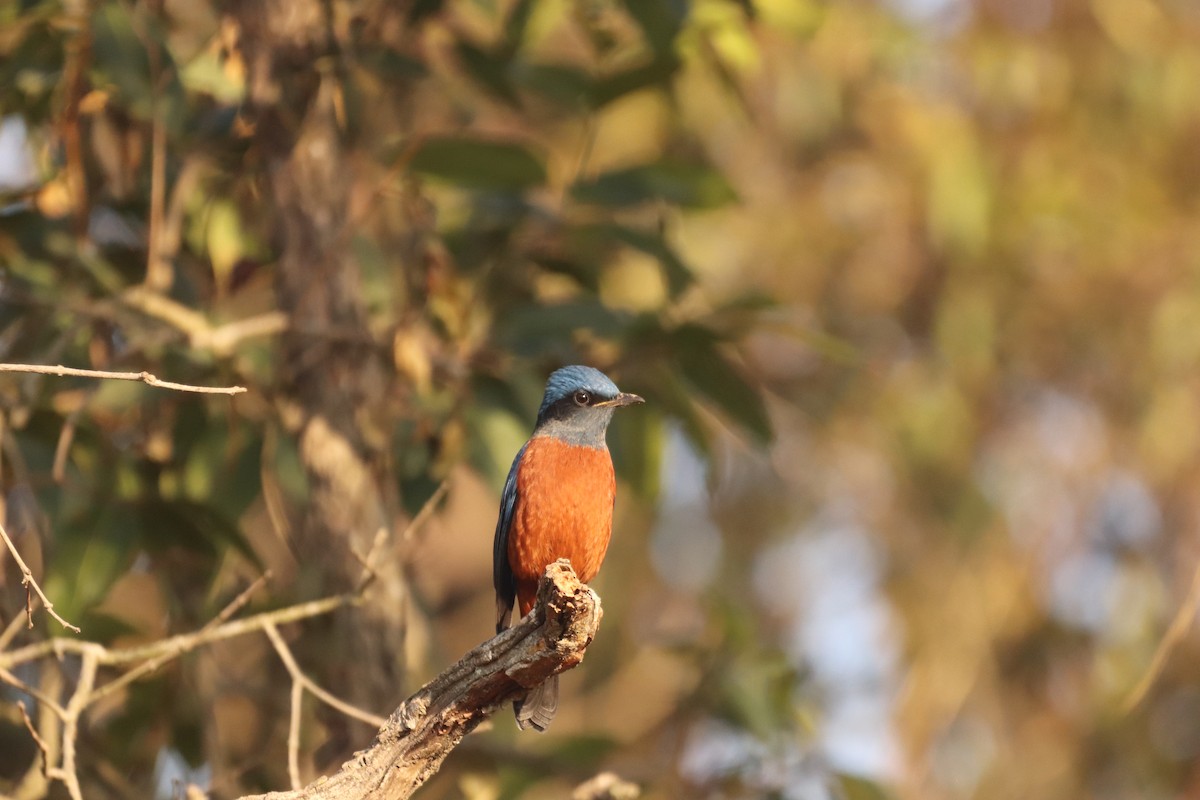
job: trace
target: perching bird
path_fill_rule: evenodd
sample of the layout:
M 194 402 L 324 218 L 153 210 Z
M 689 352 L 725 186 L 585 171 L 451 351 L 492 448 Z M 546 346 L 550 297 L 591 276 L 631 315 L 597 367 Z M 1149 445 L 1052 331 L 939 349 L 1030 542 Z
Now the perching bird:
M 514 459 L 504 487 L 494 541 L 493 574 L 497 606 L 497 634 L 508 627 L 515 599 L 522 617 L 534 607 L 538 582 L 548 565 L 560 558 L 568 558 L 579 578 L 586 583 L 596 576 L 609 544 L 615 496 L 615 476 L 605 437 L 615 408 L 645 402 L 640 396 L 621 392 L 609 378 L 596 369 L 579 365 L 560 368 L 549 377 L 533 434 Z M 557 711 L 558 678 L 555 674 L 514 704 L 518 725 L 544 731 Z

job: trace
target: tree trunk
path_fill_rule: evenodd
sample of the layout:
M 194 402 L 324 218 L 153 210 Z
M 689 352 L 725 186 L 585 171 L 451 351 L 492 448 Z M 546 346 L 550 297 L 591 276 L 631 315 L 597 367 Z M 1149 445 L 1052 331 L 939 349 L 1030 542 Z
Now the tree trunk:
M 378 530 L 391 524 L 383 468 L 387 436 L 368 437 L 364 432 L 383 428 L 370 422 L 387 399 L 390 375 L 369 330 L 358 266 L 350 254 L 347 214 L 356 173 L 339 116 L 341 86 L 339 43 L 333 27 L 333 5 L 319 0 L 250 0 L 233 5 L 248 66 L 248 103 L 256 148 L 262 159 L 269 211 L 274 216 L 277 301 L 290 322 L 282 337 L 281 400 L 297 440 L 309 483 L 309 503 L 293 533 L 293 547 L 303 571 L 316 571 L 325 592 L 346 589 L 363 573 L 358 556 L 366 556 Z M 338 616 L 327 630 L 314 636 L 311 652 L 327 685 L 336 685 L 358 706 L 379 708 L 393 704 L 402 678 L 404 580 L 397 559 L 385 558 L 364 606 Z

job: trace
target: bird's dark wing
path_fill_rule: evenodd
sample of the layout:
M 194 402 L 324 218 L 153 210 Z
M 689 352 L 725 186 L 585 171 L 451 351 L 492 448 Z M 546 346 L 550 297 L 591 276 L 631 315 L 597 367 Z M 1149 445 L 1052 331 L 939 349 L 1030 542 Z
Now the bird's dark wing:
M 508 560 L 508 538 L 518 498 L 517 485 L 517 473 L 528 444 L 528 442 L 516 455 L 506 479 L 502 495 L 494 541 L 493 560 L 493 580 L 496 593 L 497 617 L 496 629 L 498 634 L 509 626 L 512 609 L 515 601 L 516 587 L 515 578 Z

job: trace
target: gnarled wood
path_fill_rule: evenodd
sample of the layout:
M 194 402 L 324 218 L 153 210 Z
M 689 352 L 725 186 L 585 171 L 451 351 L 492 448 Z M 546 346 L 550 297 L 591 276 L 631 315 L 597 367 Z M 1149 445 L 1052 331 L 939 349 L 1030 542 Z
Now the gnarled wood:
M 372 745 L 345 763 L 335 775 L 321 778 L 302 789 L 255 796 L 253 800 L 401 800 L 408 797 L 437 770 L 444 759 L 462 739 L 485 719 L 552 675 L 574 667 L 581 661 L 598 628 L 602 613 L 598 595 L 581 583 L 566 560 L 560 560 L 549 566 L 540 583 L 534 611 L 514 626 L 474 649 L 398 707 L 383 725 Z

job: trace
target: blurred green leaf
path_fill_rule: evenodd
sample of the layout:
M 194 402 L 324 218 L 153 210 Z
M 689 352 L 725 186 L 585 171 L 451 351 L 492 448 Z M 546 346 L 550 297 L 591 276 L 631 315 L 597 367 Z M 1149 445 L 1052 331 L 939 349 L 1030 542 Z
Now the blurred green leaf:
M 638 408 L 637 413 L 617 415 L 608 434 L 610 448 L 621 475 L 637 492 L 644 501 L 650 502 L 659 495 L 662 474 L 664 447 L 664 415 L 662 411 L 649 408 Z M 626 390 L 631 390 L 630 386 L 622 386 Z
M 81 619 L 84 613 L 103 600 L 114 583 L 126 569 L 136 554 L 143 533 L 139 516 L 125 503 L 110 503 L 99 508 L 98 512 L 90 512 L 60 524 L 53 569 L 42 586 L 54 599 L 58 612 L 68 619 Z
M 695 277 L 692 271 L 682 260 L 659 232 L 651 232 L 618 225 L 598 226 L 608 233 L 615 239 L 656 258 L 662 267 L 671 297 L 675 297 L 695 283 Z
M 555 305 L 533 306 L 517 309 L 497 323 L 496 337 L 517 353 L 528 356 L 543 355 L 569 341 L 574 332 L 588 331 L 602 338 L 613 338 L 632 320 L 628 314 L 609 309 L 597 300 L 589 298 Z
M 642 30 L 650 46 L 657 52 L 662 53 L 670 51 L 688 13 L 689 4 L 684 0 L 622 0 L 626 10 Z
M 531 0 L 517 0 L 513 5 L 506 19 L 504 29 L 504 49 L 511 54 L 516 53 L 523 42 L 529 21 L 534 9 L 535 3 Z
M 572 190 L 572 197 L 581 202 L 610 207 L 623 207 L 656 200 L 664 201 L 685 207 L 703 209 L 716 208 L 734 201 L 738 198 L 721 173 L 709 167 L 667 162 L 652 164 L 605 173 L 591 180 L 576 184 Z
M 527 148 L 519 144 L 469 138 L 449 137 L 429 139 L 423 142 L 408 164 L 413 171 L 433 176 L 470 188 L 501 190 L 518 190 L 542 184 L 546 179 L 545 169 L 540 158 Z
M 569 106 L 581 105 L 588 102 L 595 90 L 594 85 L 586 72 L 574 66 L 551 64 L 536 64 L 525 62 L 517 62 L 512 65 L 511 75 L 512 80 L 524 88 L 531 90 L 562 104 Z
M 684 325 L 670 334 L 670 341 L 673 354 L 688 382 L 702 395 L 761 443 L 766 444 L 772 437 L 771 426 L 762 397 L 757 389 L 749 384 L 739 371 L 720 350 L 720 340 L 710 331 L 695 325 Z
M 141 14 L 135 23 L 132 14 L 138 11 L 121 3 L 102 3 L 93 12 L 91 23 L 94 69 L 104 80 L 100 82 L 115 87 L 124 108 L 136 117 L 147 121 L 158 112 L 174 131 L 182 124 L 184 106 L 183 89 L 178 72 L 160 26 L 149 14 Z M 151 61 L 147 46 L 156 48 L 157 66 Z M 161 87 L 154 84 L 162 80 Z
M 469 42 L 459 41 L 455 48 L 459 59 L 471 77 L 494 96 L 515 107 L 519 105 L 519 100 L 507 76 L 510 63 L 510 56 L 502 53 L 497 54 L 483 49 Z
M 428 74 L 428 70 L 424 63 L 401 54 L 390 48 L 377 46 L 369 48 L 358 56 L 358 63 L 364 67 L 388 82 L 421 78 Z
M 228 548 L 234 549 L 257 567 L 261 567 L 258 557 L 237 525 L 209 504 L 183 499 L 147 498 L 137 503 L 136 511 L 140 518 L 147 548 L 160 551 L 178 547 L 216 557 Z
M 590 105 L 597 110 L 612 102 L 635 92 L 655 86 L 666 88 L 669 81 L 678 71 L 683 64 L 672 54 L 663 54 L 645 63 L 601 77 L 592 83 L 587 94 Z

